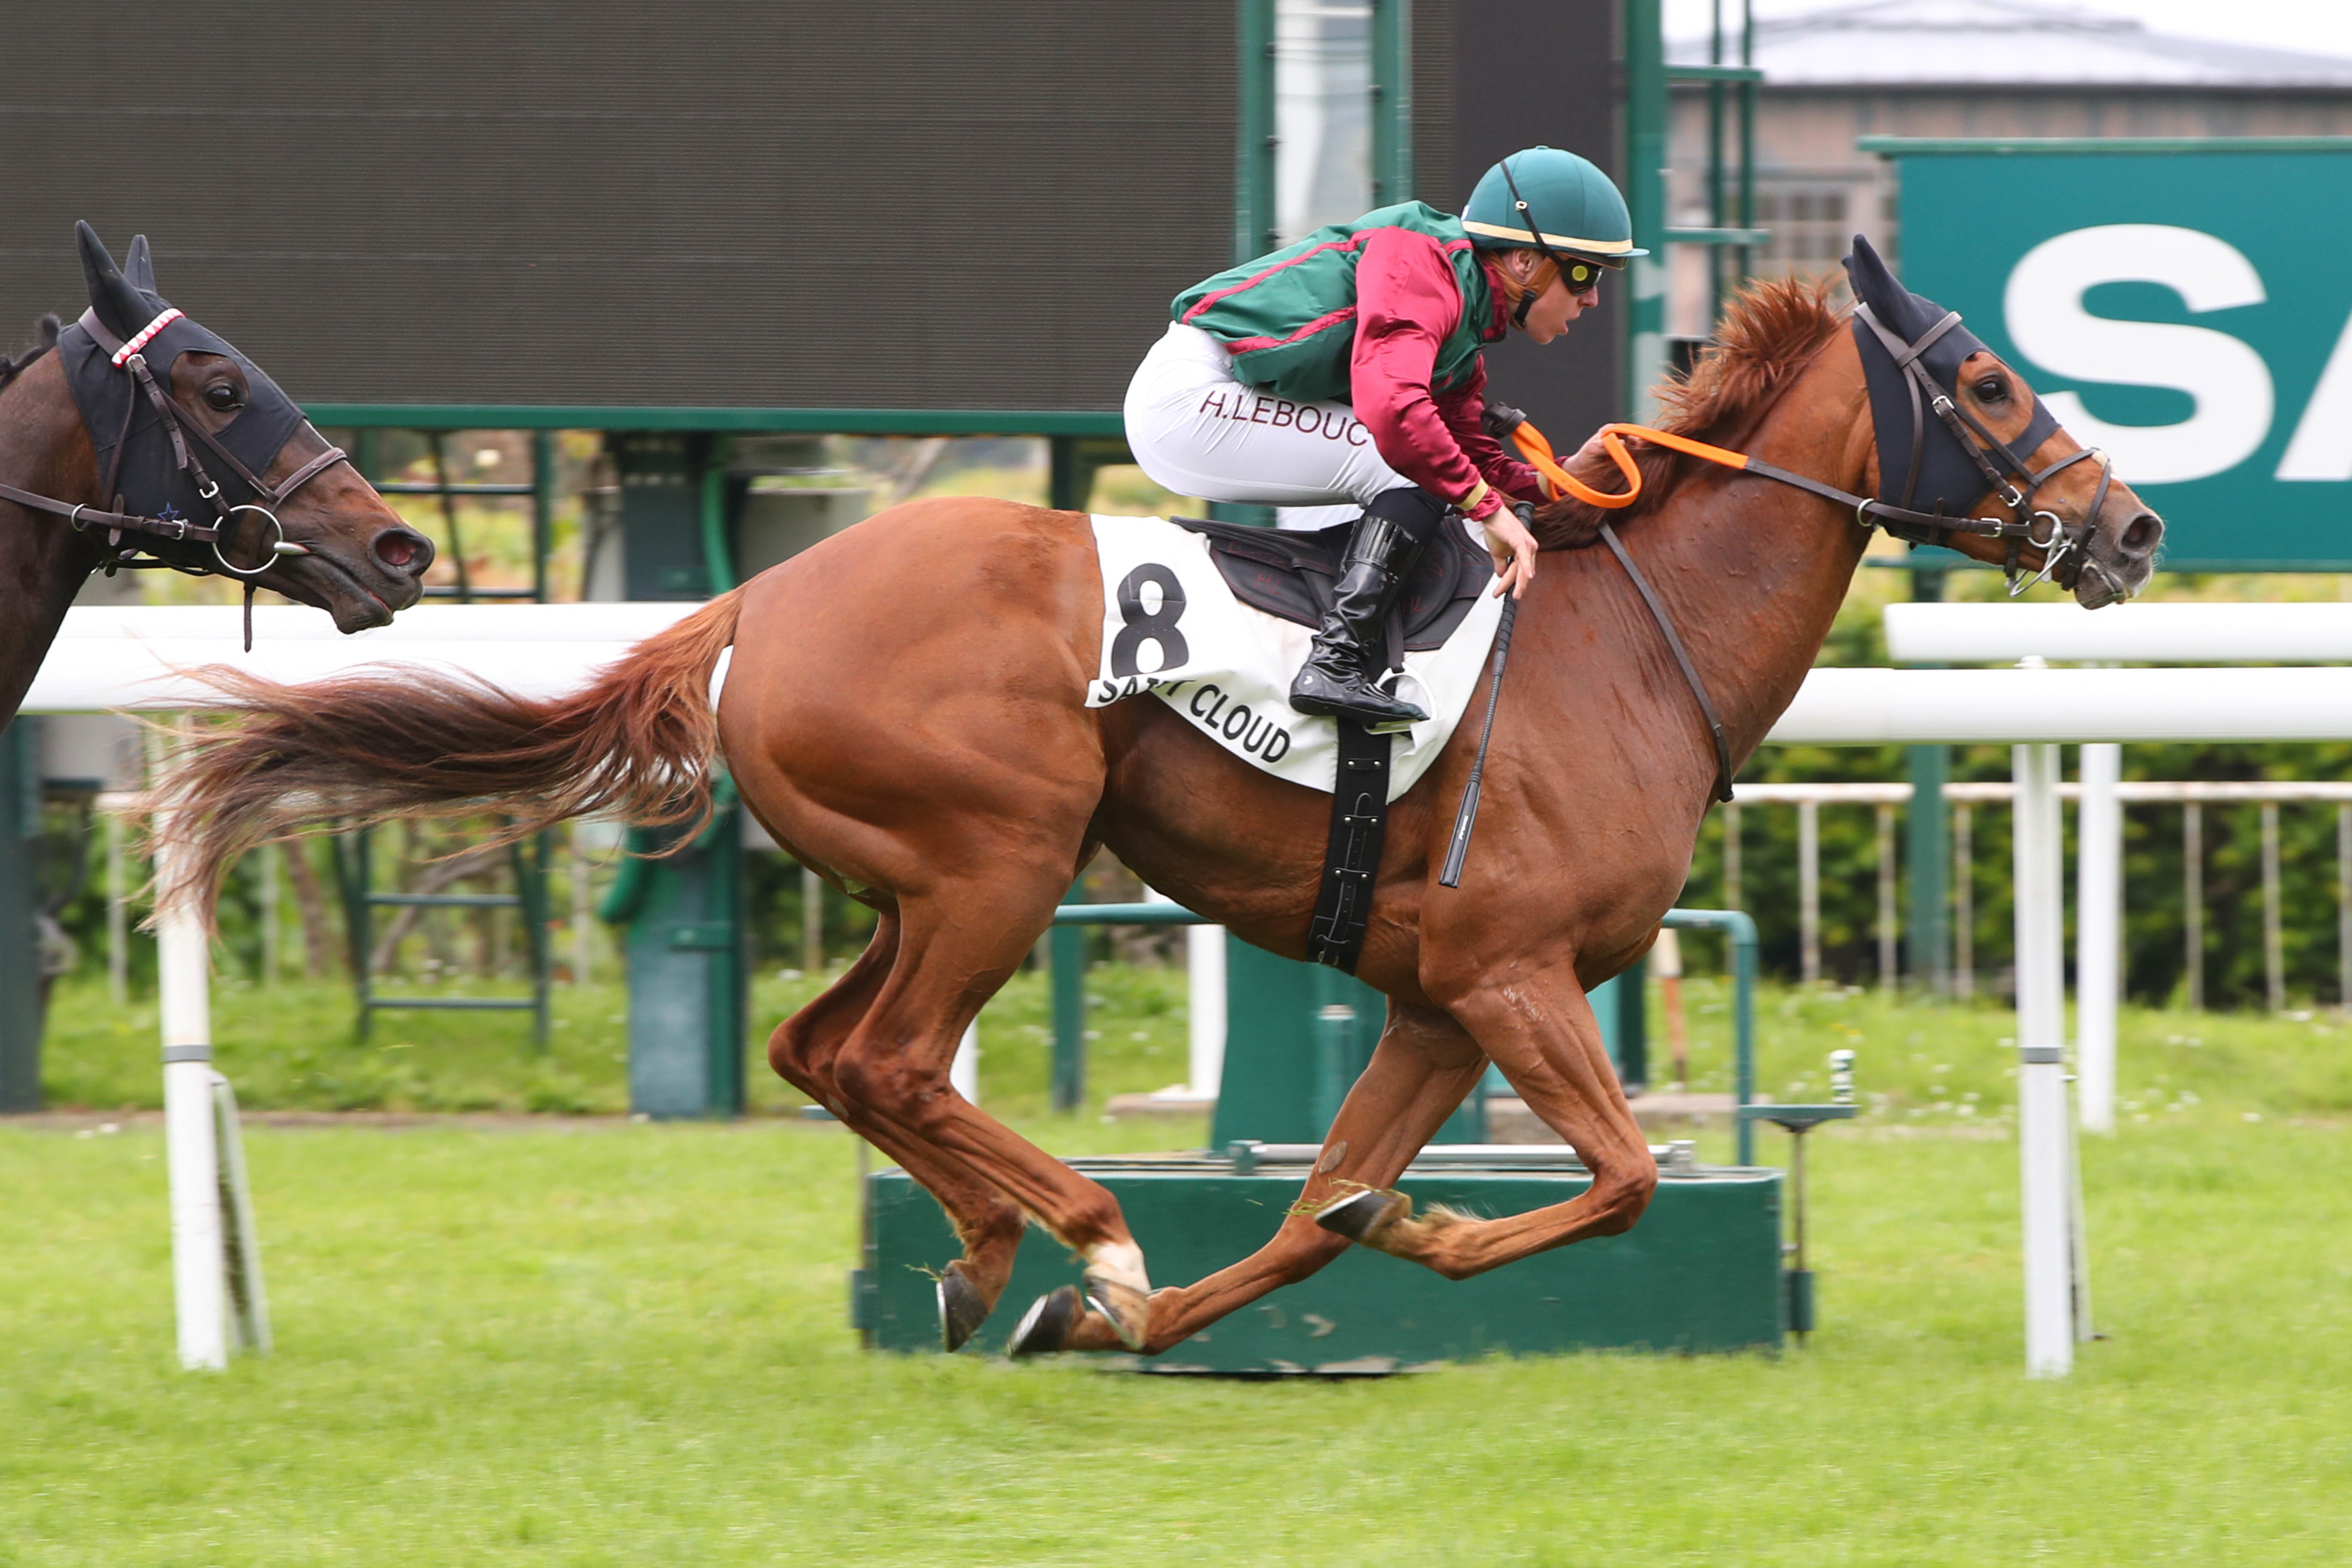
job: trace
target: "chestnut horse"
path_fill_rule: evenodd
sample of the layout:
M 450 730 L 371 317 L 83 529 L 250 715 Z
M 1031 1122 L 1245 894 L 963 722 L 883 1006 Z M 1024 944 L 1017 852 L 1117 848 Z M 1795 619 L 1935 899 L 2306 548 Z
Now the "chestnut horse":
M 181 334 L 162 331 L 151 341 L 157 387 L 181 426 L 180 444 L 221 479 L 221 504 L 271 500 L 280 532 L 269 537 L 259 506 L 242 505 L 223 543 L 232 563 L 250 563 L 262 586 L 328 610 L 344 633 L 383 624 L 417 600 L 434 547 L 392 512 L 376 493 L 289 405 L 258 371 L 190 322 Z M 110 556 L 107 531 L 88 514 L 120 510 L 144 518 L 178 512 L 201 524 L 215 521 L 211 510 L 175 507 L 173 487 L 142 482 L 160 472 L 134 462 L 119 467 L 121 499 L 108 493 L 98 454 L 116 451 L 122 429 L 89 430 L 68 374 L 57 321 L 49 318 L 31 353 L 0 358 L 0 484 L 83 512 L 77 529 L 68 517 L 0 496 L 0 725 L 14 715 L 83 582 Z M 79 228 L 80 249 L 91 305 L 82 329 L 130 340 L 170 310 L 157 294 L 146 237 L 134 237 L 121 270 L 86 224 Z M 247 456 L 265 489 L 242 486 L 232 452 L 207 448 L 210 441 L 235 447 L 240 420 L 281 416 L 282 444 Z M 152 552 L 167 565 L 205 574 L 222 574 L 207 542 L 127 531 L 120 542 Z M 160 457 L 171 445 L 161 413 L 132 395 L 128 448 L 152 444 Z M 127 395 L 132 373 L 100 363 L 96 374 L 120 377 Z M 267 553 L 276 538 L 294 548 L 277 559 Z M 180 334 L 207 346 L 174 353 Z
M 1105 845 L 1157 889 L 1273 952 L 1302 957 L 1328 826 L 1328 797 L 1252 770 L 1149 697 L 1089 710 L 1083 699 L 1097 666 L 1103 594 L 1087 518 L 992 500 L 937 500 L 895 507 L 778 566 L 643 644 L 572 699 L 527 702 L 461 679 L 354 674 L 293 690 L 223 674 L 244 719 L 193 755 L 173 803 L 202 824 L 189 875 L 208 888 L 236 852 L 315 816 L 502 809 L 525 831 L 584 809 L 680 820 L 705 808 L 717 757 L 778 844 L 879 914 L 871 945 L 831 988 L 774 1031 L 772 1067 L 911 1173 L 953 1216 L 964 1250 L 940 1284 L 944 1339 L 959 1344 L 993 1308 L 1031 1219 L 1087 1259 L 1086 1292 L 1065 1288 L 1030 1310 L 1013 1349 L 1165 1349 L 1360 1242 L 1457 1279 L 1635 1223 L 1654 1188 L 1656 1169 L 1606 1058 L 1587 993 L 1644 952 L 1682 885 L 1717 766 L 1690 690 L 1624 571 L 1591 543 L 1603 515 L 1570 501 L 1540 510 L 1541 572 L 1522 598 L 1475 847 L 1458 890 L 1435 880 L 1475 742 L 1472 724 L 1392 810 L 1360 975 L 1389 997 L 1388 1025 L 1294 1211 L 1259 1252 L 1197 1283 L 1150 1291 L 1142 1256 L 1110 1194 L 956 1095 L 948 1070 L 960 1033 L 1025 957 L 1077 871 Z M 1670 611 L 1743 759 L 1794 696 L 1830 627 L 1866 541 L 1851 510 L 1796 489 L 1651 451 L 1644 502 L 1623 512 L 1625 543 Z M 1858 349 L 1818 290 L 1770 283 L 1742 299 L 1691 381 L 1664 389 L 1673 427 L 1864 495 L 1876 489 L 1873 424 Z M 1491 1062 L 1591 1171 L 1591 1187 L 1570 1203 L 1495 1220 L 1425 1213 L 1387 1190 Z M 2076 596 L 2093 606 L 2145 583 L 2162 525 L 2128 489 L 2083 462 L 2058 472 L 2035 501 L 2081 538 Z M 2006 365 L 1978 353 L 1958 378 L 1961 406 L 2004 441 L 2025 429 L 2036 400 Z M 732 663 L 714 717 L 706 693 L 715 662 L 731 643 Z M 2037 469 L 2078 448 L 2061 432 L 2032 454 Z M 1958 547 L 1992 559 L 1992 542 L 1961 537 Z

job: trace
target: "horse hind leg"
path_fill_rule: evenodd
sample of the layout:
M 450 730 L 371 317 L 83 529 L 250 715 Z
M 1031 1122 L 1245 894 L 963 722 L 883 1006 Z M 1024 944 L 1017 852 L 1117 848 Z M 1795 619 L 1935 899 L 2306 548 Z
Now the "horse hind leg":
M 919 1145 L 1003 1194 L 1086 1260 L 1085 1298 L 1107 1318 L 1120 1342 L 1139 1349 L 1146 1333 L 1150 1291 L 1143 1257 L 1111 1194 L 953 1093 L 947 1076 L 956 1042 L 983 1000 L 1011 974 L 1045 924 L 1065 881 L 1059 866 L 1033 890 L 1007 889 L 1003 883 L 963 883 L 900 901 L 899 952 L 879 994 L 833 1062 L 834 1082 L 848 1106 L 908 1144 Z
M 1451 1279 L 1468 1278 L 1541 1251 L 1630 1229 L 1644 1210 L 1657 1181 L 1656 1166 L 1607 1058 L 1591 1006 L 1570 973 L 1518 980 L 1507 988 L 1475 991 L 1451 1005 L 1530 1109 L 1564 1138 L 1592 1174 L 1592 1184 L 1576 1198 L 1527 1213 L 1483 1220 L 1437 1206 L 1415 1215 L 1410 1199 L 1390 1190 L 1361 1194 L 1331 1205 L 1317 1215 L 1318 1225 L 1349 1239 L 1428 1268 Z
M 778 1075 L 834 1112 L 849 1129 L 900 1165 L 942 1204 L 962 1246 L 963 1256 L 949 1264 L 937 1283 L 942 1344 L 949 1352 L 960 1349 L 988 1318 L 1007 1282 L 1027 1223 L 1022 1209 L 968 1169 L 866 1114 L 842 1093 L 834 1071 L 839 1052 L 872 1005 L 897 957 L 898 927 L 896 916 L 885 913 L 866 950 L 835 984 L 778 1026 L 770 1041 L 769 1062 Z

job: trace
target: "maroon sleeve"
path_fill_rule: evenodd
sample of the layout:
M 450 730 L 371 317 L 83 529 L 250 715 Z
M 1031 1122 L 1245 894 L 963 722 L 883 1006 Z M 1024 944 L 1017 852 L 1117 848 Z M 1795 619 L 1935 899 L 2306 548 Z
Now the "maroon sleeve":
M 1460 321 L 1464 305 L 1453 268 L 1436 239 L 1407 230 L 1389 227 L 1370 235 L 1357 269 L 1357 321 L 1350 368 L 1353 406 L 1386 462 L 1407 480 L 1456 505 L 1478 488 L 1482 476 L 1439 406 L 1431 386 L 1437 351 Z
M 1486 378 L 1482 362 L 1464 385 L 1433 395 L 1436 405 L 1459 447 L 1490 485 L 1517 500 L 1538 502 L 1548 499 L 1538 475 L 1531 467 L 1511 456 L 1483 428 Z

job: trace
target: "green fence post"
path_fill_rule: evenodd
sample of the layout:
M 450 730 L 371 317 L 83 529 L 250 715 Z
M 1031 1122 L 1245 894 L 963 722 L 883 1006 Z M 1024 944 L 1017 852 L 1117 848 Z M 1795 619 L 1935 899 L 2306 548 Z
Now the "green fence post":
M 1412 0 L 1371 0 L 1371 205 L 1376 208 L 1412 200 L 1414 195 L 1412 71 Z
M 37 928 L 36 861 L 40 825 L 40 780 L 37 720 L 21 716 L 0 729 L 0 1112 L 29 1112 L 42 1110 L 40 1057 L 43 1020 Z
M 1237 130 L 1233 262 L 1244 262 L 1275 248 L 1279 239 L 1276 220 L 1275 0 L 1236 0 L 1238 45 Z
M 1049 939 L 1053 1025 L 1053 1055 L 1051 1071 L 1051 1105 L 1055 1111 L 1076 1110 L 1083 1104 L 1085 1096 L 1085 927 L 1058 925 L 1051 929 Z
M 1948 845 L 1948 815 L 1942 794 L 1948 772 L 1948 748 L 1924 745 L 1908 747 L 1908 772 L 1914 793 L 1907 814 L 1906 854 L 1909 894 L 1906 962 L 1912 984 L 1928 994 L 1942 995 L 1949 989 Z M 1943 599 L 1945 574 L 1921 570 L 1912 572 L 1914 601 L 1933 602 Z
M 531 433 L 532 479 L 531 511 L 533 601 L 540 603 L 548 602 L 548 568 L 551 542 L 552 500 L 555 479 L 552 432 L 542 430 Z
M 1646 1039 L 1646 958 L 1638 959 L 1616 978 L 1617 1025 L 1615 1034 L 1617 1065 L 1620 1079 L 1628 1093 L 1638 1093 L 1647 1083 Z
M 1666 370 L 1665 309 L 1667 284 L 1665 248 L 1668 107 L 1661 0 L 1624 0 L 1624 116 L 1626 159 L 1624 191 L 1632 220 L 1633 244 L 1650 253 L 1631 262 L 1627 275 L 1625 405 L 1635 421 L 1654 416 L 1649 391 Z

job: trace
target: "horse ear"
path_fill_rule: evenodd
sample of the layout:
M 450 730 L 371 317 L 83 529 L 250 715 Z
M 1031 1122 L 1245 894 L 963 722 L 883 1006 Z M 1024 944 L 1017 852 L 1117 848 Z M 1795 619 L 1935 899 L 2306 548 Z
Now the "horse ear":
M 1853 237 L 1852 253 L 1843 259 L 1853 293 L 1866 302 L 1880 300 L 1901 292 L 1899 286 L 1879 255 L 1864 236 L 1857 234 Z
M 137 292 L 119 270 L 93 228 L 85 221 L 77 221 L 78 247 L 92 307 L 100 321 L 120 337 L 128 338 L 145 325 L 151 314 Z
M 150 293 L 158 293 L 155 280 L 148 238 L 142 234 L 134 236 L 127 253 L 124 265 L 124 274 L 132 286 Z

